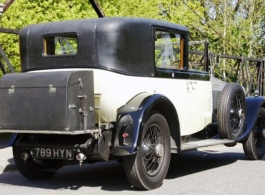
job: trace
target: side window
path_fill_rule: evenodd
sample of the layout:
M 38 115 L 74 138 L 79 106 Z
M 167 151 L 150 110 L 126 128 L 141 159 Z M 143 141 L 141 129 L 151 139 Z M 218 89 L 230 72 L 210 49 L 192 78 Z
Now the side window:
M 45 36 L 43 40 L 43 55 L 48 56 L 54 56 L 71 55 L 75 55 L 77 54 L 78 42 L 77 35 L 73 34 L 74 35 L 59 35 L 55 36 L 51 35 Z
M 182 51 L 181 47 L 182 43 L 181 35 L 175 32 L 164 31 L 160 30 L 156 30 L 155 33 L 155 65 L 156 67 L 165 68 L 183 68 L 182 63 L 181 56 Z

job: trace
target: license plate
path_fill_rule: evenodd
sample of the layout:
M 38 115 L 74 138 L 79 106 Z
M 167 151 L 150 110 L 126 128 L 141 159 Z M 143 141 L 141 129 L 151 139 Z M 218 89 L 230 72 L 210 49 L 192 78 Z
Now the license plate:
M 37 158 L 41 158 L 58 159 L 64 159 L 73 160 L 74 158 L 74 153 L 72 149 L 58 148 L 34 148 L 32 149 L 33 157 Z

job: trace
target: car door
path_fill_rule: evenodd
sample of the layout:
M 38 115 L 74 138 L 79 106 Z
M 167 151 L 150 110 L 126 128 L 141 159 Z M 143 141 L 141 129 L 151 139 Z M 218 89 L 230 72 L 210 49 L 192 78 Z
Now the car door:
M 196 79 L 193 78 L 189 80 L 186 81 L 187 90 L 188 96 L 187 108 L 185 117 L 186 116 L 182 129 L 184 130 L 182 135 L 187 135 L 195 133 L 201 130 L 206 127 L 210 122 L 211 124 L 212 116 L 212 95 L 211 84 L 209 80 L 203 80 L 204 77 L 207 77 L 207 73 L 199 72 L 193 73 L 195 72 L 189 72 L 192 78 L 194 75 L 192 74 L 196 74 Z
M 185 46 L 187 47 L 187 42 L 183 39 L 187 38 L 181 32 L 165 29 L 156 28 L 155 31 L 155 57 L 156 77 L 160 77 L 159 82 L 156 78 L 156 85 L 158 86 L 155 93 L 162 93 L 170 99 L 174 105 L 177 111 L 179 119 L 181 131 L 181 135 L 189 135 L 197 132 L 203 129 L 205 126 L 211 122 L 212 101 L 210 77 L 208 73 L 204 71 L 190 70 L 187 69 L 187 63 L 183 63 L 187 58 Z

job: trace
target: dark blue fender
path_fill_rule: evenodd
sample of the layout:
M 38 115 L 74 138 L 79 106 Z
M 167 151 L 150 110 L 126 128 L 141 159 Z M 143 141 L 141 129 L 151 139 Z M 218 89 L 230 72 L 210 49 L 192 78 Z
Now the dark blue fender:
M 257 117 L 259 113 L 260 108 L 263 107 L 264 107 L 265 99 L 265 97 L 263 96 L 253 97 L 255 96 L 249 96 L 251 97 L 246 97 L 246 130 L 244 134 L 235 141 L 242 141 L 248 137 L 255 124 Z
M 0 149 L 6 148 L 12 146 L 15 140 L 16 140 L 17 134 L 13 133 L 0 133 Z
M 147 121 L 153 111 L 157 111 L 163 115 L 166 119 L 168 123 L 170 131 L 171 137 L 171 145 L 175 148 L 180 148 L 180 132 L 178 116 L 175 108 L 171 101 L 166 97 L 160 94 L 140 93 L 127 102 L 126 104 L 117 110 L 117 122 L 115 126 L 114 144 L 111 150 L 111 154 L 118 156 L 128 155 L 136 153 L 141 139 L 139 139 L 146 121 Z

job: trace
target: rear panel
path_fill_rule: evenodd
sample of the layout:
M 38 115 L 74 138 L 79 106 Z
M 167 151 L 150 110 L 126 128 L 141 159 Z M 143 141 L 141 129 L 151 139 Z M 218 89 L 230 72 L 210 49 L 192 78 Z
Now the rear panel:
M 87 110 L 86 124 L 86 128 L 94 128 L 94 96 L 93 71 L 80 71 L 78 72 L 64 72 L 28 73 L 4 75 L 1 80 L 0 89 L 0 109 L 1 127 L 2 129 L 23 130 L 56 130 L 67 131 L 84 129 L 84 123 L 83 110 Z

